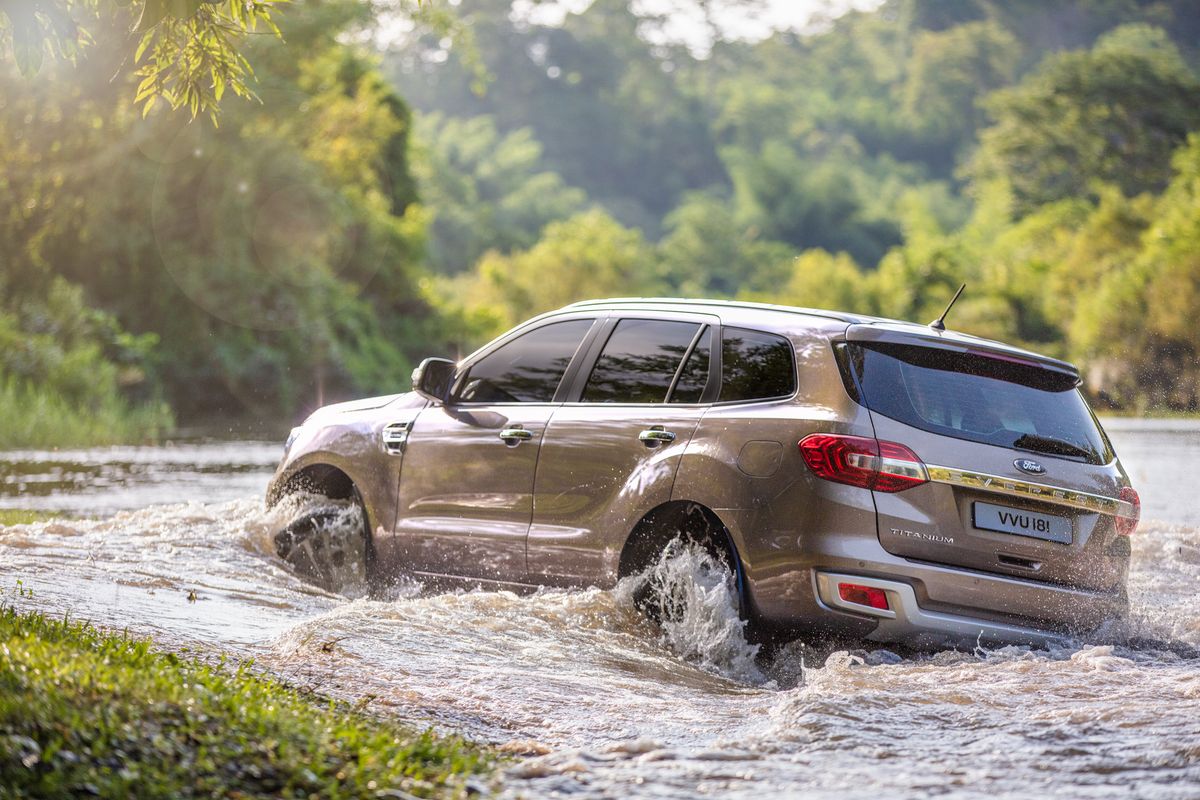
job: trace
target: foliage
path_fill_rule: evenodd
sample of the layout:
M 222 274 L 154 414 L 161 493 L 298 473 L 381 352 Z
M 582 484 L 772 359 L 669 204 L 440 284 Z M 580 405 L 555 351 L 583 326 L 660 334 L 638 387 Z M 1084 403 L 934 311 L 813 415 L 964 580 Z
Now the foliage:
M 568 217 L 584 208 L 584 192 L 566 185 L 558 174 L 541 170 L 542 146 L 533 138 L 532 131 L 526 127 L 501 136 L 492 118 L 448 119 L 436 114 L 421 119 L 417 131 L 419 155 L 414 168 L 420 188 L 422 204 L 430 211 L 427 263 L 438 273 L 461 273 L 475 264 L 487 249 L 505 253 L 534 244 L 546 223 Z
M 249 85 L 254 73 L 241 50 L 245 36 L 261 31 L 280 35 L 271 15 L 276 6 L 289 0 L 9 0 L 0 6 L 0 50 L 10 49 L 20 71 L 28 77 L 40 70 L 45 54 L 75 63 L 84 47 L 93 42 L 91 31 L 102 18 L 118 17 L 138 39 L 132 60 L 138 65 L 135 73 L 140 79 L 135 100 L 147 115 L 160 98 L 174 109 L 187 108 L 193 118 L 204 111 L 216 122 L 218 105 L 226 89 L 241 97 L 255 97 Z
M 1170 175 L 1170 153 L 1184 142 L 1188 132 L 1200 126 L 1200 108 L 1196 102 L 1200 84 L 1163 30 L 1140 25 L 1120 27 L 1102 37 L 1091 50 L 1058 54 L 1015 87 L 997 93 L 987 103 L 996 123 L 981 133 L 979 152 L 971 171 L 980 178 L 1000 176 L 1011 183 L 1019 212 L 1056 200 L 1086 195 L 1095 181 L 1116 184 L 1128 195 L 1146 191 L 1161 191 Z
M 154 441 L 173 426 L 171 411 L 146 386 L 146 361 L 157 339 L 152 333 L 136 337 L 122 330 L 113 316 L 85 307 L 80 289 L 56 277 L 45 298 L 19 300 L 0 313 L 0 420 L 0 447 L 57 446 Z
M 485 771 L 488 757 L 462 740 L 418 733 L 301 693 L 255 673 L 250 664 L 206 663 L 196 658 L 158 650 L 148 641 L 121 634 L 102 633 L 86 623 L 52 619 L 0 605 L 0 787 L 0 795 L 62 797 L 87 794 L 103 797 L 324 796 L 372 798 L 391 790 L 424 797 L 459 795 L 462 778 Z
M 494 335 L 531 316 L 583 298 L 622 295 L 655 294 L 661 285 L 654 273 L 653 255 L 638 232 L 622 226 L 603 211 L 593 210 L 548 225 L 540 241 L 531 249 L 507 255 L 492 251 L 485 255 L 474 274 L 460 279 L 454 284 L 455 293 L 469 309 L 475 309 L 475 335 Z M 546 280 L 552 273 L 554 281 Z
M 11 223 L 0 230 L 9 287 L 24 297 L 41 298 L 56 275 L 81 286 L 87 301 L 112 312 L 128 330 L 155 334 L 159 345 L 145 366 L 176 407 L 192 418 L 250 410 L 255 414 L 290 413 L 327 395 L 391 389 L 413 366 L 412 348 L 435 335 L 416 271 L 423 224 L 408 166 L 409 117 L 406 106 L 382 81 L 370 55 L 337 39 L 364 20 L 361 4 L 342 1 L 296 8 L 285 20 L 288 47 L 271 38 L 253 45 L 265 105 L 229 107 L 220 129 L 183 123 L 177 116 L 156 113 L 144 120 L 129 110 L 125 87 L 136 78 L 121 70 L 122 54 L 96 46 L 89 57 L 107 74 L 124 76 L 114 84 L 73 71 L 27 80 L 11 77 L 4 82 L 6 106 L 0 116 L 0 157 L 17 167 L 0 179 L 0 198 Z

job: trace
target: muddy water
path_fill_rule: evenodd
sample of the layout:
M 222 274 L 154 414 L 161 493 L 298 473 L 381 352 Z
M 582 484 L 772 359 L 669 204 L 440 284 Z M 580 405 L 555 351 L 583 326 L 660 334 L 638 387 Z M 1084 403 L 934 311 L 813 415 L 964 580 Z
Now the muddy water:
M 249 656 L 286 677 L 391 713 L 502 745 L 520 755 L 505 771 L 502 793 L 515 797 L 677 797 L 712 796 L 913 797 L 944 795 L 1200 798 L 1200 524 L 1200 509 L 1189 477 L 1200 461 L 1200 424 L 1110 421 L 1107 426 L 1144 499 L 1146 520 L 1136 536 L 1130 587 L 1134 613 L 1128 626 L 1052 652 L 1018 648 L 906 655 L 836 643 L 819 652 L 789 647 L 771 659 L 758 657 L 740 636 L 727 596 L 691 553 L 662 566 L 660 576 L 688 594 L 688 615 L 663 638 L 633 611 L 628 585 L 613 591 L 542 592 L 525 598 L 502 592 L 434 593 L 402 580 L 385 601 L 325 592 L 296 577 L 274 556 L 270 539 L 287 512 L 265 512 L 259 499 L 278 446 L 253 444 L 0 455 L 0 507 L 56 509 L 90 517 L 0 529 L 0 591 L 8 602 L 153 634 L 171 645 L 213 648 Z M 34 596 L 17 597 L 17 581 Z

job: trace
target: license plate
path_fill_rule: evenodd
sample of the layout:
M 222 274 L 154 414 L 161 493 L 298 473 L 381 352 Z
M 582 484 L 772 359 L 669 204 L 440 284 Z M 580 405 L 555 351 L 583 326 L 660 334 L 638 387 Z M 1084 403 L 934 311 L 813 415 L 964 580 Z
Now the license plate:
M 1073 538 L 1071 521 L 1068 517 L 1026 511 L 982 502 L 974 502 L 973 507 L 974 524 L 976 528 L 1036 538 L 1069 545 Z

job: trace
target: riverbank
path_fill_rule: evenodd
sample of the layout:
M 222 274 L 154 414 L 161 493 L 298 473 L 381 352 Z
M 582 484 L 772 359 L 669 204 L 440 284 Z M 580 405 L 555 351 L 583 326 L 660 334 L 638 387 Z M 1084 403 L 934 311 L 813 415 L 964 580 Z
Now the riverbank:
M 248 663 L 207 662 L 190 655 L 159 651 L 149 640 L 100 631 L 84 622 L 55 620 L 38 613 L 22 613 L 7 605 L 0 607 L 0 785 L 17 796 L 185 797 L 246 796 L 372 798 L 385 796 L 454 797 L 468 793 L 467 779 L 480 782 L 491 764 L 487 752 L 461 739 L 417 732 L 298 691 L 255 672 Z
M 52 389 L 4 378 L 0 375 L 0 450 L 23 448 L 47 448 L 149 443 L 161 442 L 175 426 L 175 420 L 170 408 L 160 402 L 133 406 L 115 394 L 106 395 L 96 403 L 76 404 Z

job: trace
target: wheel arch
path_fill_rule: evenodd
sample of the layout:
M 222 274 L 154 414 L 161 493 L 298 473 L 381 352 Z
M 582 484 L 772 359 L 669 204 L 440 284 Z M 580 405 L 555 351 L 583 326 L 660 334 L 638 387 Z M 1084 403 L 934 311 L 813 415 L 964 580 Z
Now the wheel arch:
M 273 482 L 267 493 L 267 507 L 273 506 L 286 497 L 299 492 L 307 492 L 322 495 L 331 499 L 351 499 L 358 490 L 355 482 L 351 476 L 339 467 L 323 461 L 318 461 L 306 465 Z
M 622 547 L 618 568 L 618 578 L 636 574 L 647 568 L 673 538 L 682 537 L 694 541 L 725 561 L 734 570 L 740 592 L 745 596 L 745 571 L 737 545 L 729 528 L 712 509 L 702 503 L 690 500 L 673 500 L 657 506 L 642 517 L 627 536 Z

